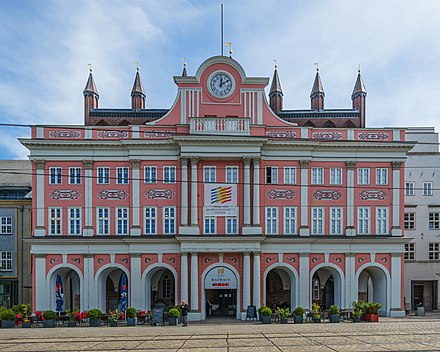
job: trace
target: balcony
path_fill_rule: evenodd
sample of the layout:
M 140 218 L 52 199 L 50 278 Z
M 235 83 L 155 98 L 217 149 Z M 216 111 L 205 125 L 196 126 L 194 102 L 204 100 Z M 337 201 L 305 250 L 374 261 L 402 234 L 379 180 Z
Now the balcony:
M 232 135 L 236 135 L 241 136 L 246 135 L 250 135 L 250 118 L 228 117 L 198 117 L 196 118 L 190 118 L 190 132 L 191 134 Z

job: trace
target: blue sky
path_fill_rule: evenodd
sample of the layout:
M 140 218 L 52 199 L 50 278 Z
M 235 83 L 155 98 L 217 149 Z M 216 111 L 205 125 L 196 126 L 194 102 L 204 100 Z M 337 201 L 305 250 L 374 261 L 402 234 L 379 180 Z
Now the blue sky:
M 367 127 L 396 126 L 429 126 L 440 127 L 440 114 L 436 105 L 440 95 L 440 64 L 440 28 L 439 24 L 440 1 L 432 0 L 419 1 L 375 0 L 366 1 L 224 0 L 199 1 L 169 0 L 66 0 L 60 1 L 28 0 L 12 1 L 0 0 L 0 121 L 4 123 L 33 124 L 83 124 L 83 91 L 88 73 L 88 64 L 92 63 L 95 80 L 100 96 L 100 108 L 130 108 L 130 93 L 138 61 L 149 108 L 170 108 L 177 90 L 171 77 L 182 72 L 182 58 L 186 58 L 189 75 L 194 74 L 198 66 L 207 58 L 220 53 L 220 4 L 225 3 L 224 40 L 232 43 L 235 59 L 240 62 L 249 76 L 272 76 L 274 58 L 278 63 L 281 82 L 284 92 L 284 107 L 288 109 L 310 108 L 309 96 L 315 72 L 314 62 L 318 62 L 326 95 L 325 108 L 351 108 L 351 96 L 359 63 L 367 90 Z M 0 159 L 25 159 L 28 151 L 17 142 L 17 137 L 29 137 L 30 128 L 0 127 Z

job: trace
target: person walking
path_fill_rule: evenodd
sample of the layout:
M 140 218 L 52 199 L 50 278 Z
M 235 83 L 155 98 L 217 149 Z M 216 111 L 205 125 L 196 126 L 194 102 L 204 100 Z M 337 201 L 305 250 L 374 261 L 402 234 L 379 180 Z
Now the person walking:
M 182 319 L 182 325 L 183 327 L 187 327 L 187 323 L 188 309 L 188 305 L 185 300 L 182 300 L 182 303 L 180 307 L 181 311 Z

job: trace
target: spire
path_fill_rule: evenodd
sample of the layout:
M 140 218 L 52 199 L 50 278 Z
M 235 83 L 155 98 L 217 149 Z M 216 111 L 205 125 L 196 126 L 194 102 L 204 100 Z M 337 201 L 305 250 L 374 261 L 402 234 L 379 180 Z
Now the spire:
M 352 100 L 352 108 L 359 111 L 360 125 L 361 128 L 365 128 L 366 124 L 366 101 L 367 91 L 363 82 L 359 67 L 357 77 L 355 85 L 351 96 Z
M 314 110 L 323 110 L 324 108 L 324 99 L 325 95 L 319 73 L 319 68 L 317 62 L 316 65 L 316 73 L 312 89 L 310 96 L 311 100 L 311 109 Z
M 187 77 L 186 63 L 185 61 L 183 65 L 184 67 L 183 68 L 182 77 Z
M 137 67 L 137 71 L 136 74 L 135 79 L 131 93 L 132 98 L 135 95 L 139 94 L 145 96 L 144 90 L 140 77 L 139 71 L 139 67 Z
M 360 69 L 358 69 L 358 74 L 357 78 L 352 94 L 352 98 L 357 94 L 362 93 L 366 94 L 367 93 L 363 80 L 361 76 Z
M 274 113 L 276 114 L 283 109 L 283 94 L 278 74 L 276 61 L 274 59 L 275 63 L 275 68 L 271 86 L 269 94 L 270 106 Z
M 279 78 L 277 68 L 277 64 L 275 64 L 275 68 L 271 86 L 269 94 L 270 97 L 273 93 L 281 93 L 282 96 L 283 94 Z
M 99 96 L 93 77 L 92 72 L 92 70 L 90 66 L 90 71 L 88 79 L 85 87 L 83 91 L 83 94 L 86 95 L 86 93 L 89 93 Z
M 317 72 L 316 73 L 315 78 L 310 96 L 311 98 L 315 95 L 320 93 L 325 96 L 325 95 L 322 83 L 320 77 L 319 72 L 319 68 L 317 68 Z

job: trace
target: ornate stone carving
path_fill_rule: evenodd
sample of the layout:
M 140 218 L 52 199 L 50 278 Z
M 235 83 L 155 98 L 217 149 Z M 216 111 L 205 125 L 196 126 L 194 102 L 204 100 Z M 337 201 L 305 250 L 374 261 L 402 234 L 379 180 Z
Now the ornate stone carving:
M 93 167 L 93 163 L 95 163 L 91 160 L 83 160 L 83 164 L 85 169 L 91 170 Z
M 280 190 L 272 189 L 267 192 L 267 197 L 270 199 L 292 199 L 296 195 L 294 191 L 292 190 L 286 189 L 288 190 Z
M 180 160 L 182 166 L 187 166 L 189 161 L 188 158 L 189 157 L 182 156 L 181 155 Z
M 100 131 L 97 133 L 97 137 L 99 138 L 106 139 L 111 138 L 111 139 L 115 138 L 120 139 L 128 138 L 128 132 L 126 131 Z
M 43 170 L 45 166 L 45 160 L 39 159 L 41 160 L 35 160 L 33 161 L 37 169 Z
M 251 160 L 251 158 L 249 157 L 244 157 L 242 158 L 244 166 L 250 166 Z
M 49 138 L 64 139 L 77 139 L 81 137 L 81 135 L 79 131 L 65 130 L 52 130 L 54 131 L 49 131 Z
M 297 133 L 293 131 L 282 132 L 280 131 L 278 132 L 267 132 L 266 135 L 267 137 L 274 138 L 295 139 L 296 139 L 297 135 Z
M 171 138 L 174 136 L 175 132 L 173 131 L 144 131 L 144 137 L 147 138 Z
M 259 166 L 261 161 L 261 158 L 259 157 L 253 157 L 252 159 L 254 166 Z
M 318 200 L 336 200 L 340 198 L 341 196 L 341 194 L 337 191 L 318 190 L 313 193 L 313 197 Z
M 126 192 L 122 190 L 103 190 L 98 193 L 98 197 L 102 199 L 109 200 L 119 200 L 126 199 L 128 196 L 127 192 Z
M 199 161 L 199 158 L 197 156 L 194 156 L 190 157 L 190 160 L 191 166 L 197 165 Z
M 72 200 L 77 199 L 80 197 L 80 193 L 78 191 L 74 190 L 54 190 L 50 193 L 50 197 L 56 200 Z
M 361 140 L 378 140 L 380 141 L 389 139 L 389 135 L 387 133 L 381 132 L 361 132 L 363 133 L 358 133 L 358 139 Z
M 343 136 L 342 133 L 338 132 L 316 132 L 312 133 L 312 139 L 323 140 L 341 140 Z
M 392 163 L 392 169 L 395 170 L 400 170 L 401 166 L 402 166 L 403 162 L 399 161 L 395 161 L 393 162 Z
M 347 170 L 354 170 L 355 166 L 356 166 L 356 162 L 354 161 L 346 161 L 346 166 Z
M 130 160 L 131 162 L 132 169 L 133 168 L 139 169 L 140 166 L 140 162 L 142 162 L 138 159 L 134 159 Z
M 387 193 L 381 190 L 366 190 L 359 193 L 359 198 L 362 200 L 383 200 L 388 197 Z
M 309 166 L 310 161 L 308 160 L 299 160 L 301 170 L 302 169 L 307 169 Z
M 173 190 L 169 189 L 149 189 L 148 191 L 144 193 L 147 198 L 152 199 L 171 199 L 175 196 L 175 192 Z

